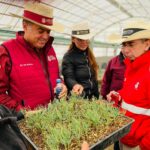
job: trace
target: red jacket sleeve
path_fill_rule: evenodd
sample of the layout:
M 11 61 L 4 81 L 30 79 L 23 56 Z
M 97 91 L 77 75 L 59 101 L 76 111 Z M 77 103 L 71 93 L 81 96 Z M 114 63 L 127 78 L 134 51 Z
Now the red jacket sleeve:
M 19 104 L 18 103 L 15 99 L 12 99 L 9 95 L 9 82 L 10 78 L 9 77 L 11 70 L 11 60 L 8 53 L 4 47 L 2 46 L 0 46 L 0 104 L 2 104 L 12 109 L 16 109 L 18 111 L 20 110 L 22 106 Z

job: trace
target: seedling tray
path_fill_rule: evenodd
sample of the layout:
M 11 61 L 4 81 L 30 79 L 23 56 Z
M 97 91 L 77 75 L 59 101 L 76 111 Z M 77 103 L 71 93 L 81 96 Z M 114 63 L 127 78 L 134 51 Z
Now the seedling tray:
M 119 129 L 115 131 L 101 140 L 100 139 L 97 143 L 90 147 L 90 150 L 102 150 L 106 148 L 110 145 L 117 141 L 126 134 L 130 131 L 130 128 L 132 124 L 134 121 L 134 120 L 128 117 L 126 118 L 129 118 L 131 121 L 130 122 Z
M 33 142 L 22 132 L 23 137 L 26 145 L 27 146 L 27 150 L 39 150 Z
M 78 100 L 73 96 L 69 103 L 65 100 L 61 100 L 60 102 L 57 102 L 52 105 L 50 104 L 48 108 L 43 108 L 37 109 L 35 114 L 31 113 L 26 119 L 25 121 L 20 123 L 20 128 L 31 140 L 26 137 L 25 138 L 27 141 L 28 145 L 31 145 L 29 150 L 44 150 L 46 147 L 52 150 L 58 148 L 62 150 L 66 148 L 69 150 L 80 150 L 82 142 L 86 140 L 90 145 L 90 150 L 101 150 L 107 147 L 111 144 L 118 140 L 122 137 L 129 132 L 132 122 L 133 124 L 133 119 L 129 118 L 125 116 L 116 109 L 109 104 L 102 101 L 93 101 L 89 102 L 89 101 Z M 42 133 L 46 134 L 49 133 L 48 137 L 49 141 L 43 137 Z M 33 125 L 36 123 L 39 123 L 42 130 Z M 66 141 L 72 143 L 64 145 L 64 139 L 70 139 Z M 44 126 L 50 122 L 49 126 L 46 127 Z M 86 127 L 85 123 L 90 125 L 87 126 Z M 35 145 L 30 141 L 32 140 Z M 49 118 L 48 120 L 43 118 Z M 68 131 L 67 127 L 70 127 Z M 80 137 L 76 136 L 80 134 Z M 73 135 L 76 137 L 73 139 Z M 72 133 L 67 133 L 70 131 Z M 25 123 L 29 123 L 29 125 Z M 56 128 L 54 126 L 55 124 Z M 41 112 L 42 109 L 42 114 Z M 64 122 L 65 119 L 65 124 Z
M 90 147 L 90 150 L 102 150 L 106 148 L 110 145 L 116 141 L 117 141 L 126 134 L 130 131 L 130 128 L 132 124 L 134 121 L 133 119 L 129 118 L 131 121 L 126 125 L 115 131 L 101 140 L 100 139 L 97 143 Z M 28 150 L 39 150 L 35 144 L 22 132 L 22 134 L 26 143 Z

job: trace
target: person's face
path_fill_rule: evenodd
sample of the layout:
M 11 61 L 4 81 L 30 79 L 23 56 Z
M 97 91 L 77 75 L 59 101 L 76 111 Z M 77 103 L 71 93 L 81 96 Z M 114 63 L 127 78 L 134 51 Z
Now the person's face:
M 50 30 L 45 29 L 37 25 L 32 23 L 28 23 L 24 22 L 23 25 L 25 34 L 24 35 L 25 40 L 28 42 L 34 47 L 39 49 L 44 47 L 47 42 L 49 38 Z
M 84 40 L 73 37 L 72 40 L 72 41 L 76 46 L 78 48 L 81 50 L 84 50 L 82 51 L 86 50 L 89 45 L 89 40 Z
M 133 60 L 138 57 L 145 53 L 149 48 L 150 46 L 150 40 L 144 39 L 138 39 L 140 40 L 135 40 L 127 42 L 122 43 L 122 45 L 121 49 L 124 55 L 127 57 L 131 60 Z

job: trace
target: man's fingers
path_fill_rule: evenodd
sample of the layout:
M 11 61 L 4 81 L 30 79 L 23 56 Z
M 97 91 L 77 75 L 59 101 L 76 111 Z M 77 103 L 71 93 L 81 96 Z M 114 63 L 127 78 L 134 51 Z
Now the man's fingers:
M 85 140 L 82 145 L 81 150 L 89 150 L 89 146 L 87 142 Z
M 63 85 L 62 88 L 63 86 L 62 90 L 59 95 L 58 98 L 61 98 L 67 96 L 67 88 L 63 83 Z

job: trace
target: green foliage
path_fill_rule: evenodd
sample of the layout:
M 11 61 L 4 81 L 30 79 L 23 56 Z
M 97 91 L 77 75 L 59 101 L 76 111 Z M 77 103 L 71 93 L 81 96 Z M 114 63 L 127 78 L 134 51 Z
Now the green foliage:
M 67 149 L 68 145 L 70 144 L 72 140 L 76 140 L 80 141 L 80 139 L 83 135 L 87 135 L 87 134 L 91 127 L 95 127 L 99 125 L 103 127 L 109 124 L 114 120 L 115 120 L 118 115 L 120 115 L 119 111 L 115 108 L 112 107 L 111 104 L 105 103 L 107 102 L 102 102 L 95 100 L 90 101 L 81 99 L 81 98 L 74 96 L 72 96 L 69 101 L 63 100 L 63 99 L 59 101 L 54 101 L 53 104 L 49 104 L 47 108 L 38 108 L 43 110 L 42 111 L 27 118 L 26 119 L 26 123 L 28 127 L 32 129 L 35 128 L 40 131 L 43 135 L 45 143 L 47 147 L 47 149 L 55 150 L 60 149 L 60 145 Z

